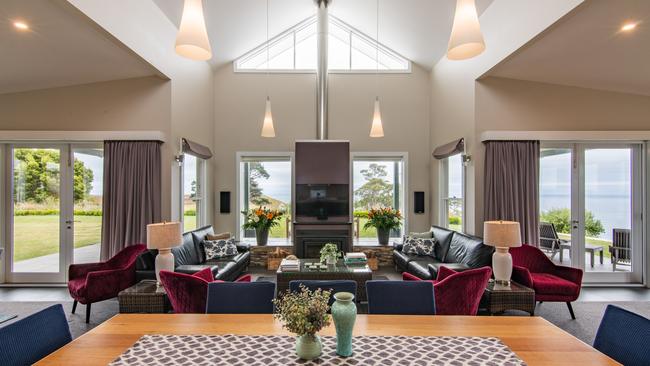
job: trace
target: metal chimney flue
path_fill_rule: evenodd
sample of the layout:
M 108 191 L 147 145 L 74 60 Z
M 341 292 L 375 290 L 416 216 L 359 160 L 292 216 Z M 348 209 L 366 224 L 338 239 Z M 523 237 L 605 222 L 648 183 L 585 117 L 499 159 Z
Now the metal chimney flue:
M 317 47 L 318 51 L 317 74 L 317 140 L 328 140 L 328 6 L 332 0 L 315 0 L 318 6 L 317 21 Z

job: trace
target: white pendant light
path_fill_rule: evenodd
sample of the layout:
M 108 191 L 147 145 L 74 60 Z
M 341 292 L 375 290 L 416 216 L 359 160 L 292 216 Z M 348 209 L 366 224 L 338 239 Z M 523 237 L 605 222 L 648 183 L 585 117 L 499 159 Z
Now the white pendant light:
M 266 26 L 266 33 L 267 43 L 266 41 L 267 59 L 266 65 L 267 71 L 266 79 L 267 89 L 267 96 L 266 101 L 265 112 L 262 129 L 261 136 L 268 138 L 274 138 L 275 134 L 272 114 L 271 103 L 268 91 L 269 75 L 268 71 L 269 67 L 269 48 L 268 44 L 269 38 L 269 1 L 267 0 L 266 9 L 267 13 Z
M 384 137 L 380 106 L 378 95 L 377 94 L 374 104 L 374 109 L 373 116 L 370 133 L 370 138 L 379 138 Z M 377 0 L 376 6 L 377 6 L 376 13 L 377 17 L 376 22 L 376 83 L 376 88 L 378 89 L 379 60 L 378 54 L 379 42 L 379 0 Z
M 270 138 L 275 137 L 275 133 L 274 129 L 270 98 L 267 96 L 265 112 L 262 129 L 261 136 Z
M 481 32 L 480 25 L 475 4 L 475 0 L 457 0 L 454 20 L 451 34 L 448 45 L 447 57 L 451 60 L 462 60 L 474 57 L 482 53 L 485 49 L 485 43 Z
M 384 137 L 383 127 L 381 118 L 380 105 L 378 97 L 377 97 L 374 104 L 374 110 L 371 128 L 370 133 L 370 137 L 377 138 Z
M 202 61 L 209 60 L 212 56 L 211 48 L 207 33 L 203 11 L 202 0 L 185 0 L 182 17 L 179 30 L 176 37 L 175 49 L 176 53 L 182 56 L 193 60 Z

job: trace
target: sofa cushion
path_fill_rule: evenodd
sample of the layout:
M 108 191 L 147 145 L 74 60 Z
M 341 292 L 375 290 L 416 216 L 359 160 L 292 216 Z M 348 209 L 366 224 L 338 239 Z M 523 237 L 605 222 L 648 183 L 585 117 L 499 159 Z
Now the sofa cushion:
M 530 273 L 533 280 L 533 286 L 536 294 L 545 295 L 577 296 L 580 290 L 580 286 L 572 282 L 548 273 Z
M 214 231 L 212 226 L 208 225 L 197 229 L 191 232 L 190 232 L 194 242 L 199 258 L 199 263 L 205 262 L 206 258 L 204 249 L 202 243 L 205 239 L 206 235 L 211 234 L 209 235 L 214 235 Z
M 473 268 L 477 268 L 483 266 L 490 265 L 490 258 L 493 252 L 494 248 L 483 244 L 481 238 L 471 236 L 460 233 L 454 233 L 446 256 L 444 262 L 447 263 L 461 263 Z
M 436 263 L 440 262 L 434 258 L 426 256 L 421 256 L 409 262 L 407 266 L 407 271 L 412 274 L 422 279 L 433 279 L 428 268 L 428 264 Z
M 412 260 L 417 259 L 419 256 L 411 254 L 406 254 L 401 251 L 395 250 L 393 252 L 393 258 L 395 263 L 398 267 L 399 268 L 403 270 L 407 270 L 408 263 Z
M 213 279 L 218 273 L 218 269 L 219 269 L 217 265 L 209 265 L 201 264 L 199 265 L 186 265 L 180 266 L 175 268 L 175 272 L 194 275 L 198 272 L 202 271 L 208 268 L 212 270 Z
M 408 254 L 416 254 L 422 256 L 434 256 L 434 252 L 436 244 L 436 240 L 433 238 L 419 238 L 407 236 L 404 241 L 402 252 Z
M 175 267 L 186 265 L 191 265 L 198 264 L 202 262 L 196 249 L 191 233 L 185 233 L 182 238 L 184 243 L 181 246 L 173 248 L 171 251 L 174 256 Z
M 456 272 L 459 272 L 471 269 L 470 267 L 464 264 L 460 263 L 432 263 L 427 266 L 432 278 L 438 279 L 438 274 L 440 270 L 440 267 L 444 267 L 443 266 Z
M 435 254 L 436 258 L 441 261 L 445 261 L 445 259 L 454 231 L 444 228 L 436 226 L 432 226 L 431 231 L 434 237 L 437 241 L 439 245 L 436 249 Z

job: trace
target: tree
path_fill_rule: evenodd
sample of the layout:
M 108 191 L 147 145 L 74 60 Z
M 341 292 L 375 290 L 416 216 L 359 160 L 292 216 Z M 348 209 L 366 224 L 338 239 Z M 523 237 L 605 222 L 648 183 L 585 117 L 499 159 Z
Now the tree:
M 250 203 L 257 206 L 261 206 L 270 204 L 272 202 L 263 196 L 262 188 L 259 185 L 258 179 L 269 179 L 270 175 L 269 174 L 264 167 L 262 163 L 258 162 L 249 162 L 249 199 Z
M 384 165 L 380 165 L 375 163 L 371 163 L 368 168 L 360 171 L 366 182 L 354 192 L 356 200 L 355 201 L 358 208 L 363 207 L 367 210 L 374 208 L 389 207 L 393 207 L 393 193 L 394 185 L 388 182 L 385 178 L 388 174 Z
M 571 230 L 570 208 L 554 208 L 543 212 L 540 217 L 540 221 L 552 223 L 558 233 L 563 233 L 570 234 Z M 606 231 L 605 230 L 600 220 L 596 219 L 591 211 L 585 211 L 585 232 L 587 236 L 593 237 L 597 237 Z
M 83 162 L 75 158 L 74 163 L 73 192 L 74 198 L 74 202 L 80 202 L 85 200 L 89 196 L 92 189 L 92 183 L 94 178 L 94 174 L 92 170 L 88 168 L 86 168 Z

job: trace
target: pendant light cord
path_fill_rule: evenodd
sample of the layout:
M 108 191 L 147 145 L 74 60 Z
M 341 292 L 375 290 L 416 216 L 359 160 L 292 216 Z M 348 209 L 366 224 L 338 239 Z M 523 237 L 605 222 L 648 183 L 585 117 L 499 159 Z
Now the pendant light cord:
M 379 42 L 379 0 L 376 0 L 376 54 L 376 72 L 375 76 L 376 88 L 376 97 L 378 100 L 379 82 L 379 60 L 378 56 Z
M 269 40 L 269 0 L 267 0 L 266 3 L 266 56 L 267 60 L 266 65 L 266 92 L 267 100 L 270 99 L 269 94 L 269 78 L 270 80 L 269 73 L 269 47 L 270 49 Z

